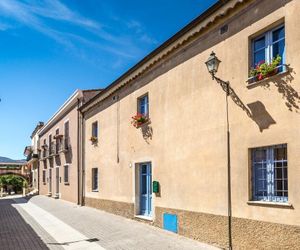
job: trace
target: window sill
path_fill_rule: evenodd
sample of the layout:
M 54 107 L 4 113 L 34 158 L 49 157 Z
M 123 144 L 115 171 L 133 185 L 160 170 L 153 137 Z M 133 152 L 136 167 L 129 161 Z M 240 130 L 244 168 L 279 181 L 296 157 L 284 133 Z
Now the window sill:
M 99 192 L 99 190 L 92 190 L 92 192 Z
M 64 185 L 70 185 L 70 183 L 68 182 L 64 182 Z
M 248 205 L 261 206 L 271 207 L 286 208 L 293 209 L 293 205 L 289 203 L 279 202 L 273 202 L 257 201 L 248 201 L 247 203 Z
M 267 82 L 274 80 L 274 79 L 282 77 L 287 75 L 290 71 L 288 68 L 288 66 L 286 66 L 286 69 L 282 72 L 276 74 L 258 81 L 255 81 L 251 82 L 252 77 L 251 79 L 250 77 L 246 82 L 247 82 L 247 88 L 249 89 L 254 88 L 254 87 L 263 85 Z

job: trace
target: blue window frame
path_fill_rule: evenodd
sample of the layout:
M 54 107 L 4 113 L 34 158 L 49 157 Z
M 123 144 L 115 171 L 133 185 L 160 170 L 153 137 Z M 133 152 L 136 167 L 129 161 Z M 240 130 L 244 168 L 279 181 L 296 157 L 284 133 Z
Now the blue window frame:
M 284 65 L 286 62 L 286 57 L 285 53 L 286 49 L 285 44 L 285 29 L 284 25 L 280 25 L 280 26 L 268 31 L 252 40 L 252 67 L 256 67 L 257 64 L 262 61 L 269 63 L 278 55 L 282 58 L 281 62 L 278 68 L 279 68 L 279 72 L 283 71 L 284 69 Z
M 140 166 L 140 214 L 146 216 L 152 216 L 152 172 L 151 163 L 141 163 Z
M 141 115 L 149 116 L 149 101 L 148 94 L 144 95 L 143 96 L 138 98 L 138 113 L 143 114 Z
M 252 149 L 252 192 L 253 196 L 252 199 L 256 201 L 283 202 L 288 202 L 288 181 L 287 168 L 288 164 L 287 157 L 287 144 L 283 144 L 269 147 L 265 147 Z
M 98 122 L 96 121 L 97 122 L 93 122 L 92 125 L 92 137 L 96 137 L 97 139 L 98 135 Z

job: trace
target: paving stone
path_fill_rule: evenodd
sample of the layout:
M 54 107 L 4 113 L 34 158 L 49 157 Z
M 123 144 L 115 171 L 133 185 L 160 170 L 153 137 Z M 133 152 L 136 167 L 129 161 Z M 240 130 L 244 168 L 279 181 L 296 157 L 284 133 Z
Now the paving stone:
M 28 224 L 17 210 L 17 209 L 13 207 L 14 201 L 10 199 L 0 200 L 0 249 L 10 249 L 14 250 L 18 249 L 31 250 L 39 250 L 48 249 L 47 245 L 43 241 L 30 225 Z
M 219 249 L 218 248 L 186 238 L 170 232 L 142 223 L 104 212 L 102 211 L 87 207 L 81 207 L 69 202 L 58 200 L 43 196 L 33 196 L 29 201 L 48 212 L 90 239 L 95 241 L 105 249 L 126 249 L 135 250 L 133 249 L 153 250 L 157 249 L 162 250 L 166 249 L 179 250 Z

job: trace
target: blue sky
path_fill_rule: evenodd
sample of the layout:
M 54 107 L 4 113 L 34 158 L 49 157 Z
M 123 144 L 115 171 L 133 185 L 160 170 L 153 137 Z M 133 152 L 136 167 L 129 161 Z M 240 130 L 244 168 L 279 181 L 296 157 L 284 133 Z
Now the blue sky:
M 16 159 L 23 158 L 23 151 L 25 146 L 30 144 L 30 135 L 38 121 L 47 121 L 62 103 L 77 89 L 102 88 L 106 86 L 192 20 L 217 1 L 213 0 L 148 0 L 144 1 L 130 0 L 63 0 L 0 0 L 0 96 L 1 100 L 0 105 L 0 155 Z

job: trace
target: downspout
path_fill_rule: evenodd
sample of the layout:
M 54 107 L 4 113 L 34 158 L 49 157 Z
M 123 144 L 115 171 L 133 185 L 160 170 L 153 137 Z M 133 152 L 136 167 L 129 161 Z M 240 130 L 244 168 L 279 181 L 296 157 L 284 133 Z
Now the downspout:
M 37 183 L 38 181 L 38 194 L 41 194 L 39 193 L 40 189 L 40 159 L 38 156 L 37 166 L 38 174 L 38 178 Z
M 84 206 L 85 204 L 84 198 L 85 190 L 85 118 L 83 113 L 81 113 L 81 121 L 82 135 L 81 142 L 82 140 L 81 157 L 82 155 L 81 160 L 81 205 Z
M 80 205 L 80 171 L 80 159 L 81 161 L 80 154 L 81 150 L 80 149 L 81 145 L 80 144 L 80 111 L 78 110 L 80 106 L 80 100 L 81 99 L 77 98 L 77 205 Z

